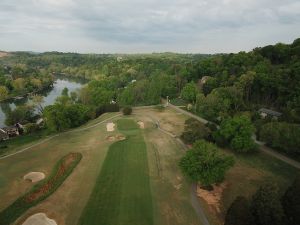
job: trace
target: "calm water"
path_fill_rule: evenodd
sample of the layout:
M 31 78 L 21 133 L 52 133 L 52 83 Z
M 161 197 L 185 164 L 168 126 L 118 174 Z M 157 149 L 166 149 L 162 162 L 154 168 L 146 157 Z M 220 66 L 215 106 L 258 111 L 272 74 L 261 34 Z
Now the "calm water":
M 41 93 L 40 94 L 44 96 L 44 103 L 41 105 L 45 106 L 53 104 L 58 96 L 60 96 L 62 91 L 65 87 L 68 88 L 69 92 L 75 91 L 81 88 L 86 82 L 86 81 L 81 80 L 77 79 L 63 78 L 59 77 L 55 82 L 52 88 L 48 90 Z M 7 112 L 16 108 L 16 106 L 24 105 L 30 101 L 26 96 L 25 98 L 18 100 L 13 100 L 6 102 L 4 102 L 0 103 L 0 127 L 2 127 L 6 126 L 5 124 L 5 120 Z

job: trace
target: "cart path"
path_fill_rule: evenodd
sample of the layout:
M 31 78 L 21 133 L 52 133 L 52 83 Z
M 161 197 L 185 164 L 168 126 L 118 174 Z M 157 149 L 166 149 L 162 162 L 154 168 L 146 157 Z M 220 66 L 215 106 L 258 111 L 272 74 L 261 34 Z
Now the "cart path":
M 256 142 L 259 146 L 259 150 L 266 154 L 267 154 L 280 160 L 298 169 L 300 169 L 300 162 L 299 162 L 288 157 L 284 155 L 283 155 L 276 151 L 264 145 L 265 144 L 258 141 L 254 138 L 255 144 Z M 174 109 L 179 112 L 195 119 L 205 124 L 211 121 L 209 121 L 196 115 L 186 111 L 170 103 L 168 103 L 168 106 L 173 109 Z

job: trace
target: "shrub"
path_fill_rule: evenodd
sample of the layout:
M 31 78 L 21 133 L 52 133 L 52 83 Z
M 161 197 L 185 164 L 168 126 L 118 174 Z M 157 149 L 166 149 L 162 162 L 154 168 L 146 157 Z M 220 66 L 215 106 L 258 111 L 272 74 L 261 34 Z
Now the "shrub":
M 210 132 L 209 128 L 208 128 L 202 123 L 197 120 L 191 118 L 185 121 L 185 128 L 183 134 L 182 132 L 181 139 L 187 144 L 191 144 L 195 142 L 197 140 L 204 139 L 208 139 Z
M 128 106 L 126 107 L 124 107 L 122 111 L 123 113 L 123 115 L 131 115 L 132 111 L 132 108 Z
M 229 146 L 234 150 L 238 152 L 249 152 L 255 150 L 257 147 L 252 138 L 253 132 L 254 134 L 255 129 L 250 120 L 247 116 L 235 116 L 235 117 L 227 119 L 221 122 L 220 129 L 213 134 L 214 139 L 218 145 L 223 146 Z
M 234 159 L 228 156 L 222 155 L 218 152 L 219 150 L 214 144 L 201 140 L 195 142 L 192 148 L 186 152 L 185 156 L 181 159 L 179 164 L 184 174 L 188 176 L 192 181 L 199 182 L 203 185 L 206 186 L 223 181 L 225 173 L 234 163 Z
M 26 134 L 30 134 L 36 132 L 38 129 L 39 131 L 39 126 L 37 124 L 33 123 L 29 123 L 25 125 L 25 132 Z
M 295 155 L 299 156 L 300 154 L 300 125 L 282 122 L 273 122 L 263 125 L 259 133 L 260 139 L 260 140 L 264 141 L 268 145 L 274 148 L 282 151 L 286 153 L 291 155 Z

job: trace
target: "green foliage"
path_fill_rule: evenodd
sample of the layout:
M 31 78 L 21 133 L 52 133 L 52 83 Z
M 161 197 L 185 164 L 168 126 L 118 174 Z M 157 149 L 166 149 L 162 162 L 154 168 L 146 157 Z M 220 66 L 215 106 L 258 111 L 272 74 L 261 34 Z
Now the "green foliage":
M 19 106 L 15 109 L 7 114 L 7 117 L 5 123 L 9 125 L 13 125 L 17 123 L 24 123 L 31 122 L 33 121 L 34 113 L 34 109 L 33 107 L 28 105 L 23 105 L 25 106 Z
M 97 108 L 96 109 L 96 115 L 97 117 L 104 113 L 109 112 L 119 112 L 120 110 L 120 108 L 118 104 L 105 104 L 107 105 L 103 105 Z
M 300 224 L 300 197 L 299 193 L 300 187 L 300 177 L 298 174 L 298 176 L 294 182 L 287 190 L 284 195 L 282 199 L 282 204 L 286 215 L 290 225 Z
M 133 105 L 135 100 L 134 95 L 134 93 L 132 89 L 131 91 L 131 87 L 129 87 L 123 91 L 119 97 L 119 99 L 118 99 L 120 103 L 120 105 Z
M 199 140 L 194 143 L 192 148 L 186 152 L 185 156 L 181 159 L 179 164 L 184 174 L 188 176 L 193 181 L 199 182 L 203 185 L 209 185 L 223 181 L 226 171 L 235 163 L 232 157 L 222 155 L 218 152 L 218 148 L 213 144 L 207 142 L 203 140 Z
M 227 211 L 225 219 L 225 224 L 223 225 L 254 225 L 253 217 L 251 212 L 250 207 L 248 200 L 244 197 L 240 196 L 238 196 L 233 202 Z
M 296 124 L 292 124 L 283 122 L 269 122 L 271 123 L 264 124 L 261 128 L 260 133 L 259 131 L 259 136 L 262 141 L 266 142 L 266 144 L 274 148 L 284 152 L 287 154 L 299 156 L 300 154 L 300 125 Z
M 204 95 L 209 95 L 207 94 L 211 93 L 212 90 L 218 87 L 217 79 L 213 77 L 211 77 L 207 79 L 205 83 L 204 83 L 202 87 L 202 92 L 203 90 Z
M 234 150 L 238 152 L 247 152 L 252 151 L 256 149 L 256 144 L 255 144 L 253 139 L 252 138 L 253 132 L 254 134 L 255 129 L 250 120 L 247 116 L 235 116 L 235 117 L 227 119 L 221 122 L 220 129 L 213 134 L 213 136 L 216 142 L 221 146 L 228 145 Z
M 7 88 L 4 86 L 0 86 L 0 101 L 6 99 L 7 98 L 9 93 Z
M 185 128 L 183 134 L 182 132 L 181 139 L 187 144 L 191 144 L 195 142 L 197 140 L 204 139 L 208 139 L 210 132 L 209 128 L 208 128 L 202 123 L 197 120 L 190 118 L 185 121 Z
M 50 175 L 45 180 L 41 181 L 32 187 L 30 191 L 20 197 L 10 205 L 2 211 L 0 213 L 0 225 L 6 225 L 11 224 L 20 216 L 30 208 L 36 205 L 48 197 L 57 190 L 60 186 L 71 173 L 80 161 L 83 156 L 79 153 L 69 153 L 69 154 L 60 159 L 55 166 Z M 67 166 L 66 162 L 70 157 L 71 156 L 73 160 Z M 33 196 L 36 194 L 37 198 Z M 63 168 L 63 172 L 61 173 L 62 168 Z
M 123 115 L 131 115 L 132 111 L 132 108 L 128 106 L 127 106 L 122 109 Z
M 229 115 L 233 115 L 237 110 L 241 109 L 243 104 L 242 101 L 242 95 L 240 90 L 235 87 L 222 87 L 214 89 L 211 93 L 206 96 L 202 93 L 197 95 L 196 108 L 197 112 L 199 113 L 209 120 L 217 122 L 219 120 L 228 116 Z
M 252 199 L 252 204 L 251 206 L 253 215 L 255 220 L 255 224 L 260 225 L 281 225 L 285 224 L 285 217 L 284 213 L 279 197 L 278 192 L 278 188 L 274 185 L 270 183 L 269 183 L 258 189 L 258 190 L 255 194 Z
M 195 83 L 193 82 L 189 83 L 187 83 L 183 88 L 180 95 L 181 95 L 182 99 L 186 100 L 186 101 L 194 103 L 196 100 L 196 96 L 198 92 L 199 92 L 197 87 Z
M 35 123 L 27 123 L 25 126 L 25 132 L 26 134 L 30 134 L 35 132 L 39 130 L 39 126 Z
M 61 104 L 56 104 L 52 105 L 46 106 L 43 113 L 48 129 L 52 131 L 62 131 L 71 128 L 79 126 L 85 122 L 89 119 L 89 114 L 90 110 L 87 106 L 80 104 L 63 105 Z

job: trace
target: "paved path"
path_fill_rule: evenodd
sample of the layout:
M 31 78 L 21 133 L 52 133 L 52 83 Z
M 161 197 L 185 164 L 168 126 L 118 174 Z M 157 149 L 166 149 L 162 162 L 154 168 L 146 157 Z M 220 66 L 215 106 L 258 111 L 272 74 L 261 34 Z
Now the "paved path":
M 260 150 L 265 153 L 282 161 L 298 169 L 300 169 L 300 164 L 299 162 L 292 159 L 279 153 L 276 151 L 266 146 L 261 142 L 257 141 L 254 137 L 254 141 L 259 145 L 259 150 Z M 196 115 L 186 111 L 170 103 L 168 105 L 169 107 L 174 109 L 179 112 L 186 115 L 198 120 L 199 121 L 203 123 L 207 123 L 211 121 L 209 121 Z M 166 103 L 166 100 L 163 100 L 164 103 Z
M 288 157 L 279 153 L 276 151 L 264 145 L 259 143 L 260 142 L 255 142 L 259 145 L 259 149 L 263 152 L 283 161 L 292 166 L 298 169 L 300 169 L 300 164 L 299 162 Z

